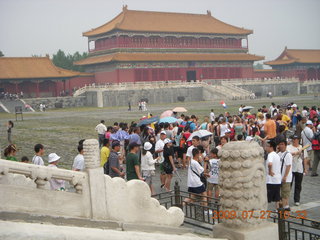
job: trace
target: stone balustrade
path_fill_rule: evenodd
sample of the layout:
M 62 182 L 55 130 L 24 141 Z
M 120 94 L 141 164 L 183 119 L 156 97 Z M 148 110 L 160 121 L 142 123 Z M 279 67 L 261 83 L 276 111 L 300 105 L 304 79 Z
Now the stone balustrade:
M 89 139 L 84 142 L 84 155 L 86 168 L 86 172 L 80 172 L 54 168 L 4 160 L 0 160 L 0 211 L 5 212 L 13 212 L 65 217 L 81 218 L 97 220 L 110 220 L 125 223 L 129 223 L 178 227 L 184 222 L 184 214 L 180 208 L 172 207 L 168 210 L 161 206 L 157 200 L 151 197 L 151 193 L 148 186 L 145 182 L 138 180 L 132 180 L 128 182 L 121 178 L 111 178 L 103 173 L 103 168 L 100 167 L 100 161 L 98 141 L 95 139 Z M 68 181 L 70 184 L 70 191 L 58 191 L 50 190 L 47 186 L 50 179 L 56 179 Z

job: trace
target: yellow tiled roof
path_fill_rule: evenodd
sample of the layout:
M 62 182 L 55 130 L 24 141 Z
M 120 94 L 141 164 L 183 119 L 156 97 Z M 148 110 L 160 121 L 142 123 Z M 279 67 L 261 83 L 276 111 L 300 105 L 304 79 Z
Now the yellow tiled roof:
M 265 57 L 248 54 L 243 53 L 235 54 L 202 54 L 180 53 L 182 54 L 174 53 L 117 53 L 115 54 L 111 54 L 94 57 L 91 57 L 75 62 L 75 65 L 89 65 L 102 63 L 113 62 L 129 62 L 150 61 L 256 61 L 263 60 Z
M 0 57 L 0 79 L 28 79 L 51 78 L 68 78 L 78 76 L 83 76 L 83 73 L 68 70 L 56 67 L 48 57 Z
M 285 48 L 285 49 L 278 58 L 272 61 L 268 61 L 264 64 L 271 65 L 282 65 L 289 64 L 297 62 L 298 63 L 320 63 L 320 50 L 304 49 L 289 49 Z
M 106 33 L 116 29 L 127 31 L 148 32 L 187 33 L 219 34 L 226 34 L 247 35 L 252 33 L 253 31 L 231 25 L 223 22 L 211 16 L 210 11 L 206 14 L 192 14 L 182 13 L 160 12 L 145 11 L 127 10 L 125 7 L 124 10 L 112 20 L 101 26 L 83 33 L 83 36 L 94 36 Z

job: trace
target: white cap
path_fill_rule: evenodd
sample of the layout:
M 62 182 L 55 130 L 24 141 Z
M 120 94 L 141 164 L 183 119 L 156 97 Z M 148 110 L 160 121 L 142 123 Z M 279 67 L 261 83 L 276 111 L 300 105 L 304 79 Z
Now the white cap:
M 169 138 L 167 138 L 164 140 L 164 144 L 166 144 L 172 142 Z
M 306 125 L 313 125 L 312 121 L 310 120 L 309 119 L 306 123 Z
M 50 153 L 48 156 L 48 162 L 50 163 L 60 160 L 58 159 L 62 158 L 55 153 Z
M 166 131 L 162 130 L 164 131 L 161 131 L 161 134 L 166 134 Z
M 146 142 L 144 145 L 144 150 L 148 151 L 152 148 L 152 144 L 150 142 Z
M 296 109 L 297 105 L 295 104 L 294 104 L 290 107 L 295 107 Z

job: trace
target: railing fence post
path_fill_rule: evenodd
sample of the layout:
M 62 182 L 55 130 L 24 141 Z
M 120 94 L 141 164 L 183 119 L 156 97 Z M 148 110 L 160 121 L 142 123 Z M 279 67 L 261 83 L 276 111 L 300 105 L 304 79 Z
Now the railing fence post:
M 181 208 L 182 210 L 182 203 L 181 199 L 182 199 L 180 196 L 180 187 L 178 181 L 175 181 L 174 190 L 175 202 L 175 206 Z
M 285 228 L 285 223 L 284 216 L 285 210 L 283 208 L 279 208 L 278 211 L 278 226 L 279 240 L 287 240 L 287 238 Z

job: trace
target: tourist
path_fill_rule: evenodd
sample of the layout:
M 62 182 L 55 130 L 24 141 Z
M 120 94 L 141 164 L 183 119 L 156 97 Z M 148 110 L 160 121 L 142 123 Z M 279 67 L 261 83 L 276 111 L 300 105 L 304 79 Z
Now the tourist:
M 172 140 L 171 140 L 168 138 L 167 137 L 164 141 L 164 147 L 163 154 L 164 160 L 162 164 L 163 165 L 163 169 L 166 175 L 165 186 L 164 184 L 165 190 L 169 192 L 170 190 L 171 181 L 173 173 L 174 172 L 176 171 L 176 168 L 174 164 L 174 151 L 172 145 Z
M 26 156 L 24 156 L 21 158 L 21 162 L 24 163 L 29 163 L 29 158 Z
M 197 195 L 201 195 L 202 197 L 201 205 L 206 205 L 206 191 L 205 184 L 200 180 L 205 176 L 204 169 L 200 163 L 200 155 L 201 155 L 200 151 L 196 148 L 195 147 L 192 151 L 192 158 L 190 162 L 190 164 L 188 168 L 188 179 L 187 181 L 188 191 L 190 194 L 190 198 L 185 199 L 186 204 L 187 203 L 194 202 L 194 201 L 197 197 Z
M 104 123 L 106 122 L 103 120 L 101 120 L 99 124 L 95 127 L 96 132 L 98 133 L 99 147 L 103 146 L 103 141 L 105 138 L 105 133 L 107 130 L 107 129 Z
M 192 154 L 193 149 L 200 145 L 200 138 L 198 136 L 194 136 L 192 139 L 192 144 L 187 150 L 187 155 L 186 153 L 187 161 L 188 166 L 191 160 L 193 155 Z
M 110 142 L 111 135 L 113 132 L 113 127 L 112 126 L 108 126 L 107 129 L 107 131 L 105 133 L 105 139 L 108 139 Z
M 10 144 L 6 149 L 5 147 L 4 153 L 5 159 L 8 160 L 14 161 L 18 161 L 16 157 L 17 148 L 16 147 L 14 144 Z
M 266 114 L 266 123 L 264 125 L 264 131 L 267 138 L 267 139 L 271 141 L 274 140 L 277 134 L 276 133 L 276 124 L 274 120 L 272 119 L 270 114 L 268 114 L 270 113 Z
M 143 147 L 142 151 L 141 160 L 141 165 L 142 177 L 149 186 L 151 193 L 151 195 L 154 195 L 156 193 L 153 187 L 153 183 L 152 178 L 154 174 L 155 176 L 155 163 L 158 161 L 159 157 L 155 159 L 154 160 L 153 156 L 150 151 L 152 147 L 152 145 L 150 142 L 146 142 Z
M 292 113 L 291 118 L 292 122 L 292 126 L 295 131 L 296 127 L 296 126 L 298 122 L 298 116 L 300 116 L 300 112 L 298 111 L 297 106 L 298 105 L 294 104 L 290 107 L 292 108 Z
M 271 202 L 275 202 L 276 209 L 280 208 L 279 207 L 280 196 L 281 180 L 281 163 L 279 155 L 275 152 L 277 146 L 275 142 L 273 141 L 269 141 L 266 145 L 266 151 L 268 154 L 266 165 L 267 179 L 266 177 L 267 189 L 267 198 L 269 203 Z
M 289 202 L 290 193 L 291 189 L 292 177 L 292 155 L 291 153 L 287 151 L 287 142 L 285 139 L 281 139 L 278 145 L 279 152 L 278 153 L 281 163 L 281 169 L 280 167 L 282 180 L 281 187 L 281 196 L 283 208 L 288 211 L 290 211 Z
M 104 168 L 108 168 L 108 175 L 113 178 L 114 177 L 122 177 L 122 179 L 125 175 L 125 173 L 123 170 L 120 166 L 119 156 L 118 153 L 120 150 L 120 142 L 116 141 L 112 142 L 112 148 L 109 157 L 108 161 L 105 165 Z
M 221 122 L 218 127 L 217 130 L 219 138 L 220 137 L 224 136 L 226 131 L 228 130 L 226 129 L 229 129 L 228 123 L 226 122 L 226 118 L 224 117 L 222 117 Z
M 183 129 L 182 127 L 178 127 L 178 130 L 174 138 L 174 150 L 176 158 L 178 162 L 178 168 L 182 167 L 183 165 L 182 158 L 183 160 L 183 149 L 184 148 L 180 147 L 180 143 L 183 135 Z
M 12 137 L 11 139 L 12 133 L 12 129 L 14 126 L 14 124 L 10 119 L 7 124 L 7 137 L 9 144 L 12 144 Z
M 51 189 L 52 190 L 65 191 L 65 182 L 64 180 L 60 180 L 55 178 L 51 178 L 49 181 Z M 59 162 L 60 158 L 56 153 L 50 153 L 48 157 L 48 163 L 49 163 L 48 167 L 54 168 L 58 168 L 57 166 Z
M 308 157 L 308 163 L 310 169 L 313 163 L 313 157 L 312 144 L 312 140 L 314 136 L 313 130 L 313 125 L 312 121 L 308 120 L 306 123 L 306 127 L 303 129 L 301 133 L 302 145 L 304 147 L 309 146 L 307 147 Z
M 39 165 L 44 166 L 44 162 L 42 158 L 43 154 L 44 156 L 45 149 L 44 151 L 44 146 L 41 144 L 36 144 L 34 147 L 35 155 L 32 160 L 32 163 L 36 165 Z
M 166 138 L 166 133 L 165 131 L 161 131 L 160 134 L 160 139 L 156 142 L 155 149 L 155 153 L 157 153 L 160 158 L 159 162 L 160 164 L 160 176 L 161 188 L 165 186 L 166 178 L 166 176 L 165 172 L 163 168 L 163 164 L 164 158 L 163 153 L 165 144 L 164 141 Z
M 219 150 L 221 150 L 223 146 L 227 143 L 228 143 L 228 140 L 226 136 L 224 136 L 220 138 L 220 146 L 219 144 L 216 148 Z
M 199 126 L 199 130 L 208 130 L 209 131 L 211 127 L 211 124 L 209 122 L 209 117 L 205 116 L 204 118 L 204 122 Z
M 257 123 L 260 129 L 260 135 L 263 139 L 265 137 L 264 126 L 264 125 L 266 122 L 265 118 L 263 113 L 259 112 L 257 115 L 258 118 Z
M 108 160 L 110 152 L 109 145 L 109 139 L 103 139 L 103 146 L 100 151 L 100 167 L 103 167 Z
M 220 161 L 218 157 L 218 150 L 219 149 L 215 148 L 211 150 L 209 156 L 209 161 L 205 161 L 204 168 L 204 169 L 208 169 L 208 172 L 209 176 L 207 179 L 207 196 L 211 198 L 213 189 L 214 189 L 214 198 L 219 198 L 219 185 L 218 187 L 219 181 L 219 163 Z
M 129 153 L 127 154 L 126 161 L 126 175 L 127 181 L 129 181 L 135 179 L 139 179 L 143 181 L 145 180 L 140 176 L 139 158 L 137 154 L 140 150 L 140 145 L 134 142 L 131 144 L 129 144 Z
M 128 111 L 131 111 L 131 103 L 132 102 L 128 101 Z
M 78 145 L 78 149 L 77 147 L 78 152 L 77 156 L 74 159 L 74 160 L 72 168 L 73 171 L 83 171 L 85 167 L 85 162 L 83 154 L 84 153 L 83 146 L 84 145 Z
M 312 171 L 311 176 L 314 177 L 318 176 L 317 169 L 319 164 L 320 158 L 320 125 L 317 126 L 317 131 L 314 135 L 313 140 L 314 138 L 312 147 L 313 149 L 313 158 Z
M 210 114 L 210 119 L 211 125 L 213 125 L 215 121 L 215 116 L 214 111 L 212 108 Z
M 168 123 L 164 123 L 164 130 L 166 133 L 166 137 L 171 140 L 175 139 L 173 137 L 173 132 L 174 131 L 170 130 L 170 124 Z
M 129 142 L 129 144 L 134 143 L 138 143 L 136 144 L 141 145 L 140 132 L 140 128 L 138 127 L 133 127 L 132 129 L 132 133 L 130 134 L 128 138 Z
M 307 155 L 308 157 L 306 149 L 303 150 L 301 145 L 299 144 L 300 140 L 300 138 L 296 135 L 295 134 L 292 138 L 292 144 L 288 145 L 287 147 L 287 151 L 292 154 L 292 176 L 293 180 L 291 183 L 291 187 L 294 182 L 294 204 L 297 206 L 301 205 L 300 204 L 300 195 L 302 188 L 302 182 L 304 174 L 307 174 L 308 170 Z

